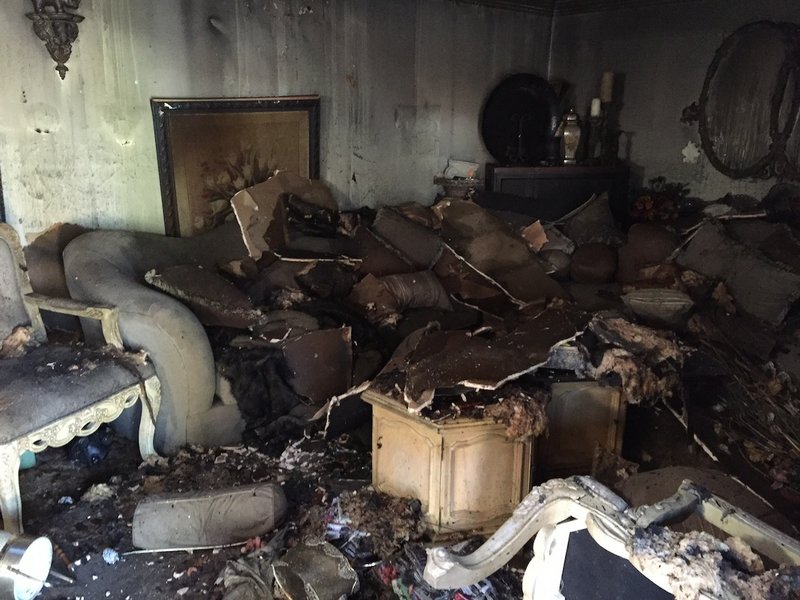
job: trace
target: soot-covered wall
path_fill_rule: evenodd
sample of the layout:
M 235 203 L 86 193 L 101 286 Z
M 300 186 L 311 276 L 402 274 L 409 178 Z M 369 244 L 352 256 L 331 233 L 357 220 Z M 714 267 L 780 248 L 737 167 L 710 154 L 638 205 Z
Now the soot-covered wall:
M 84 0 L 78 12 L 85 16 L 63 83 L 24 14 L 31 7 L 19 0 L 0 3 L 0 45 L 4 90 L 0 98 L 0 171 L 8 221 L 27 236 L 63 220 L 88 226 L 163 231 L 163 222 L 150 103 L 150 97 L 239 97 L 319 93 L 322 99 L 322 177 L 331 185 L 342 207 L 389 204 L 412 200 L 430 201 L 437 190 L 431 180 L 451 156 L 483 162 L 488 159 L 478 135 L 478 115 L 484 97 L 503 76 L 518 70 L 546 75 L 551 28 L 550 17 L 436 0 Z
M 672 181 L 689 183 L 693 194 L 707 200 L 714 200 L 728 193 L 747 193 L 760 198 L 776 180 L 760 181 L 732 180 L 715 170 L 703 154 L 697 154 L 700 144 L 697 127 L 680 124 L 682 109 L 699 98 L 707 70 L 716 50 L 725 38 L 746 23 L 761 20 L 800 22 L 800 3 L 795 0 L 690 0 L 668 3 L 647 2 L 638 7 L 628 2 L 626 7 L 585 14 L 557 15 L 554 22 L 550 76 L 556 78 L 563 78 L 574 85 L 574 101 L 582 113 L 597 94 L 602 71 L 611 70 L 624 76 L 623 106 L 621 112 L 621 129 L 631 132 L 631 158 L 635 174 L 646 182 L 652 177 L 663 175 Z M 623 155 L 626 138 L 622 139 Z

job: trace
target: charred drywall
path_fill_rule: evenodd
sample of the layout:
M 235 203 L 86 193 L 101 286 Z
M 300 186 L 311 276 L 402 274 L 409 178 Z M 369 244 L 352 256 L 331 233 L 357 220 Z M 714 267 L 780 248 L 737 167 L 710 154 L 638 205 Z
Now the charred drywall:
M 322 178 L 330 183 L 342 207 L 391 204 L 408 200 L 430 201 L 437 190 L 431 180 L 451 156 L 483 162 L 488 159 L 477 132 L 481 100 L 502 77 L 517 70 L 545 74 L 551 25 L 550 17 L 436 0 L 159 0 L 84 0 L 78 12 L 85 16 L 63 83 L 53 69 L 54 65 L 24 14 L 31 7 L 22 1 L 0 3 L 0 52 L 5 89 L 0 99 L 0 167 L 8 221 L 28 236 L 60 220 L 91 226 L 163 231 L 159 181 L 149 101 L 151 97 L 237 97 L 319 93 L 322 98 Z
M 592 97 L 598 95 L 599 80 L 603 71 L 610 70 L 624 76 L 623 104 L 621 115 L 621 129 L 631 132 L 631 159 L 643 180 L 662 175 L 673 181 L 687 182 L 694 194 L 709 201 L 728 193 L 746 193 L 761 197 L 776 181 L 756 182 L 731 180 L 714 169 L 705 156 L 696 152 L 700 143 L 697 127 L 680 124 L 681 110 L 699 98 L 706 72 L 716 50 L 724 38 L 746 23 L 759 20 L 792 21 L 800 24 L 800 4 L 793 0 L 701 0 L 670 5 L 632 7 L 578 15 L 556 15 L 554 26 L 550 75 L 574 83 L 574 99 L 580 113 L 587 109 Z M 622 136 L 620 156 L 624 157 L 627 138 Z

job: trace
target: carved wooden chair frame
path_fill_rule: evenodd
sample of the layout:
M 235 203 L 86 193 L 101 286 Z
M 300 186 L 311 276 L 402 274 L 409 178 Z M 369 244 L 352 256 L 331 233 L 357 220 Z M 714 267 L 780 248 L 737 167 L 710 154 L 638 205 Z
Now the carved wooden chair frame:
M 543 568 L 548 538 L 557 524 L 573 519 L 580 522 L 598 545 L 615 555 L 627 559 L 651 581 L 668 592 L 673 592 L 668 574 L 655 563 L 639 564 L 634 560 L 632 547 L 637 536 L 647 535 L 650 525 L 663 525 L 682 520 L 694 513 L 729 535 L 737 537 L 778 564 L 800 565 L 800 542 L 790 537 L 688 480 L 684 481 L 674 495 L 652 505 L 632 507 L 606 487 L 590 477 L 578 476 L 565 479 L 554 479 L 534 488 L 517 507 L 511 517 L 480 547 L 469 555 L 459 556 L 444 547 L 429 548 L 424 580 L 436 589 L 455 589 L 474 584 L 491 575 L 519 552 L 528 541 L 536 536 L 533 559 L 527 568 L 523 582 L 524 600 L 534 599 L 538 577 L 548 575 Z
M 160 406 L 161 388 L 157 375 L 152 375 L 80 410 L 64 415 L 57 420 L 37 430 L 20 436 L 0 446 L 0 506 L 5 530 L 14 533 L 22 533 L 22 516 L 19 477 L 20 457 L 25 451 L 39 452 L 49 447 L 62 447 L 74 438 L 93 434 L 102 424 L 112 422 L 126 409 L 141 401 L 143 406 L 138 435 L 140 453 L 143 459 L 156 454 L 154 446 L 155 425 Z M 0 223 L 0 236 L 10 249 L 16 264 L 16 281 L 27 311 L 34 339 L 46 343 L 47 337 L 40 311 L 45 310 L 99 321 L 106 343 L 120 349 L 124 349 L 118 322 L 118 309 L 112 306 L 63 298 L 53 298 L 33 293 L 27 273 L 24 256 L 15 229 L 4 223 Z

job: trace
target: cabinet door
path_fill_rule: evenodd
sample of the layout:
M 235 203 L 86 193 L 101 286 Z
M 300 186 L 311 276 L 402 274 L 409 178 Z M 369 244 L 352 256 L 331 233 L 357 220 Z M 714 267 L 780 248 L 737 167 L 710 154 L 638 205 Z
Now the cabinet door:
M 419 418 L 395 412 L 373 404 L 373 454 L 372 458 L 373 470 L 372 476 L 373 486 L 379 491 L 399 497 L 416 498 L 420 500 L 426 520 L 433 525 L 437 525 L 439 517 L 442 442 L 441 437 L 436 431 L 425 427 Z
M 531 443 L 511 441 L 506 437 L 504 428 L 489 422 L 482 427 L 474 427 L 459 429 L 448 429 L 445 435 L 442 460 L 441 531 L 474 529 L 491 530 L 507 519 L 528 491 L 530 486 Z
M 536 463 L 537 473 L 544 477 L 556 477 L 574 475 L 589 475 L 591 470 L 596 446 L 612 452 L 620 452 L 622 436 L 624 429 L 624 406 L 618 388 L 600 386 L 597 382 L 554 383 L 551 398 L 547 408 L 549 423 L 547 436 L 540 437 L 537 441 Z

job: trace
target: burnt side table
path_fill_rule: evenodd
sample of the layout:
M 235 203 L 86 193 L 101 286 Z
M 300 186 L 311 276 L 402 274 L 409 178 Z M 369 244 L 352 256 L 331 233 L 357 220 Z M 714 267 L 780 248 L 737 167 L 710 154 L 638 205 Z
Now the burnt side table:
M 626 165 L 600 166 L 571 165 L 536 167 L 504 166 L 488 163 L 485 170 L 486 193 L 480 203 L 487 208 L 524 214 L 547 221 L 555 221 L 584 203 L 593 195 L 608 191 L 611 209 L 618 222 L 628 225 L 628 201 L 629 169 Z

